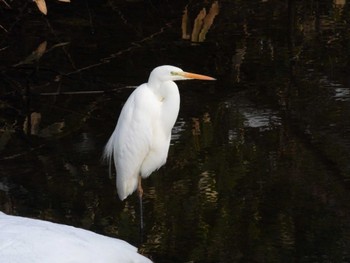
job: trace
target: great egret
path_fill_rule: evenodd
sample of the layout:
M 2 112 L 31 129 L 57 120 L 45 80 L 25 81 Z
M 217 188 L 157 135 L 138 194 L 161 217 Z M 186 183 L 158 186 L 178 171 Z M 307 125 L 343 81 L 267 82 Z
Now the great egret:
M 148 82 L 141 85 L 134 90 L 127 100 L 120 114 L 116 127 L 104 149 L 104 157 L 108 160 L 110 165 L 113 157 L 117 175 L 116 180 L 118 194 L 120 199 L 123 200 L 137 189 L 140 197 L 140 203 L 142 206 L 142 197 L 143 191 L 141 183 L 141 178 L 145 178 L 165 164 L 167 157 L 170 144 L 171 132 L 178 115 L 180 104 L 180 97 L 178 88 L 174 81 L 179 80 L 199 79 L 202 80 L 216 80 L 208 76 L 185 72 L 181 68 L 165 65 L 154 68 L 149 77 Z
M 99 263 L 151 263 L 151 260 L 137 253 L 137 249 L 125 241 L 100 235 L 90 231 L 74 227 L 41 220 L 9 215 L 0 212 L 0 262 L 7 263 L 21 263 L 25 262 L 38 263 Z

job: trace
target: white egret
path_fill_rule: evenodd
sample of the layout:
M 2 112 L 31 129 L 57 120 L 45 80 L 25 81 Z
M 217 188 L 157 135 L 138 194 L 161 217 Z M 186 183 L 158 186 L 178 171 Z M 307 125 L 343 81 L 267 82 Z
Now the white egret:
M 0 262 L 5 263 L 22 263 L 26 262 L 37 263 L 114 263 L 151 263 L 151 260 L 137 253 L 137 248 L 122 240 L 101 235 L 95 233 L 87 230 L 41 220 L 9 215 L 0 212 Z
M 140 197 L 140 205 L 142 205 L 142 196 L 143 192 L 141 184 L 141 178 L 145 178 L 165 164 L 167 157 L 170 144 L 171 132 L 178 115 L 180 104 L 180 97 L 178 88 L 174 81 L 179 80 L 199 79 L 202 80 L 216 80 L 208 76 L 185 72 L 181 69 L 173 66 L 166 65 L 157 67 L 152 71 L 149 77 L 148 82 L 141 85 L 134 90 L 127 100 L 120 114 L 116 127 L 104 149 L 104 157 L 108 160 L 110 165 L 113 157 L 117 175 L 116 180 L 118 194 L 120 199 L 123 200 L 137 189 Z

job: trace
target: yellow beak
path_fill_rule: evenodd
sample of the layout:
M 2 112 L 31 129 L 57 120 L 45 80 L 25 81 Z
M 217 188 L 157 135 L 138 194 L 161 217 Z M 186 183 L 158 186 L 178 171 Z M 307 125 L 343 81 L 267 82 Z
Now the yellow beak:
M 181 72 L 181 75 L 186 78 L 190 79 L 207 80 L 216 80 L 216 79 L 209 76 L 193 73 L 187 72 Z

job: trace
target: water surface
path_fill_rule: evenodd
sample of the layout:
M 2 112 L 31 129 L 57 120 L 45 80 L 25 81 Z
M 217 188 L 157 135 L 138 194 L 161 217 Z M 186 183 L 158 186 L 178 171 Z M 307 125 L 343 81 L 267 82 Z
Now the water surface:
M 348 62 L 349 54 L 348 1 L 209 1 L 206 5 L 199 1 L 142 1 L 73 3 L 69 6 L 52 4 L 47 18 L 41 17 L 35 8 L 22 12 L 16 24 L 12 14 L 3 9 L 0 24 L 9 31 L 1 33 L 0 51 L 1 65 L 0 209 L 11 214 L 44 219 L 85 228 L 106 235 L 121 238 L 139 247 L 142 252 L 156 262 L 349 262 L 350 220 L 349 175 L 350 139 Z M 145 82 L 151 69 L 161 64 L 172 64 L 187 70 L 217 77 L 217 82 L 178 82 L 181 95 L 181 110 L 174 130 L 167 164 L 144 182 L 145 198 L 145 229 L 142 243 L 139 234 L 139 208 L 136 193 L 122 202 L 117 199 L 114 174 L 109 178 L 107 165 L 101 162 L 102 149 L 113 130 L 123 104 L 135 86 Z M 40 48 L 44 54 L 28 62 L 28 56 Z M 207 17 L 203 27 L 197 17 Z M 32 116 L 32 123 L 28 126 L 28 116 Z

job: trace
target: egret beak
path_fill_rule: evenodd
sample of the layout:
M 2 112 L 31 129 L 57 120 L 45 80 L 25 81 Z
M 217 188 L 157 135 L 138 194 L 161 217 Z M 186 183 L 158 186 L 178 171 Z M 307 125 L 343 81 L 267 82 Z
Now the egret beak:
M 184 72 L 179 73 L 184 77 L 188 79 L 192 79 L 205 80 L 216 80 L 216 79 L 209 76 L 197 74 L 196 73 Z

